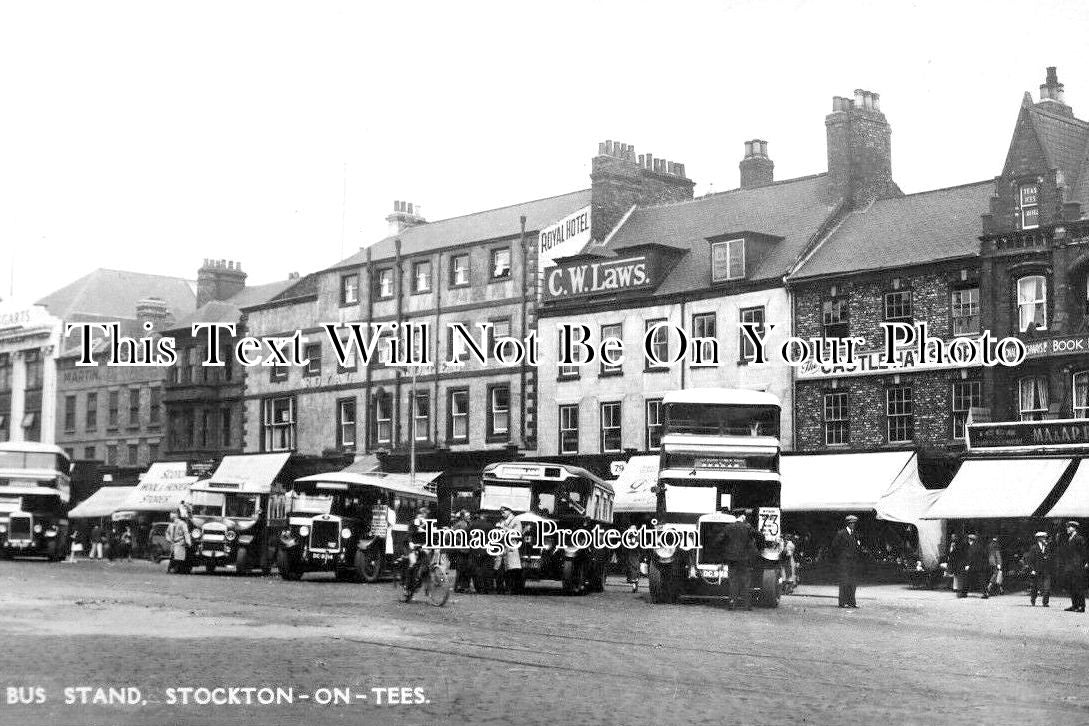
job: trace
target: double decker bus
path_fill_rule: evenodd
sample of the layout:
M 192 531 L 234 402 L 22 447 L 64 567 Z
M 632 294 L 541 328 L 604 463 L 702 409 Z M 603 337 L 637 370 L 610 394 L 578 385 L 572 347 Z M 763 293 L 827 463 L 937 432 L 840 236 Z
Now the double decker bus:
M 70 497 L 70 462 L 68 456 L 58 446 L 33 442 L 0 442 L 0 557 L 9 558 L 15 556 L 44 556 L 53 562 L 62 559 L 67 555 L 69 524 L 67 516 Z
M 757 556 L 750 565 L 755 599 L 761 606 L 777 607 L 779 598 L 779 561 L 782 550 L 780 523 L 780 401 L 770 393 L 738 389 L 686 389 L 663 396 L 664 422 L 657 487 L 657 527 L 685 533 L 699 532 L 700 547 L 691 549 L 664 547 L 654 550 L 649 569 L 651 601 L 675 602 L 683 595 L 727 596 L 730 571 L 716 543 L 722 543 L 724 526 L 737 520 L 730 512 L 742 510 L 755 535 Z

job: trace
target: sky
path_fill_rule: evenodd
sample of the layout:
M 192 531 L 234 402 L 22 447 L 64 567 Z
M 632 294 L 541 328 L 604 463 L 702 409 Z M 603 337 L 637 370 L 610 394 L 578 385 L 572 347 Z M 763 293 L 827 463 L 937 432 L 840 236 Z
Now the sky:
M 852 96 L 856 87 L 877 92 L 893 131 L 893 177 L 907 193 L 993 178 L 1000 173 L 1022 95 L 1037 94 L 1047 66 L 1056 66 L 1076 116 L 1089 119 L 1089 65 L 1085 61 L 1089 1 L 885 2 L 814 0 L 711 2 L 457 2 L 49 2 L 12 0 L 0 8 L 0 298 L 35 300 L 99 267 L 194 278 L 204 258 L 239 260 L 254 285 L 324 268 L 385 236 L 394 199 L 412 201 L 430 221 L 589 187 L 590 162 L 600 140 L 612 139 L 684 165 L 699 194 L 736 187 L 744 140 L 766 139 L 778 180 L 826 169 L 825 120 L 835 96 Z

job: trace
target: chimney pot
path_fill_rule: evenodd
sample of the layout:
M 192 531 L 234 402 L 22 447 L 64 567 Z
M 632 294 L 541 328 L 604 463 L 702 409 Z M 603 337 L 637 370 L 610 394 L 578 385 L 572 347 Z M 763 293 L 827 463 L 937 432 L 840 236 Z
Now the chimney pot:
M 598 156 L 602 156 L 606 155 L 606 151 L 605 142 L 599 142 L 598 147 Z
M 613 154 L 613 142 L 610 140 L 606 140 L 605 145 L 605 151 L 607 155 L 612 156 Z

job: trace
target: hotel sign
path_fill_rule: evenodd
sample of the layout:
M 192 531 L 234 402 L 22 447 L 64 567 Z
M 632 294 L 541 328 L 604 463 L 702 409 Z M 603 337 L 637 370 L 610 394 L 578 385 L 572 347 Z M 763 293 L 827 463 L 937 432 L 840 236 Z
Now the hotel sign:
M 546 299 L 559 300 L 596 294 L 624 292 L 652 287 L 650 265 L 646 256 L 636 256 L 616 260 L 606 259 L 599 261 L 583 261 L 563 265 L 546 270 L 545 275 L 544 295 Z
M 1067 420 L 1012 422 L 970 424 L 966 427 L 969 449 L 1002 448 L 1077 447 L 1089 447 L 1089 420 Z
M 538 270 L 553 265 L 557 259 L 578 254 L 591 240 L 591 207 L 587 206 L 540 231 L 539 236 L 539 261 Z

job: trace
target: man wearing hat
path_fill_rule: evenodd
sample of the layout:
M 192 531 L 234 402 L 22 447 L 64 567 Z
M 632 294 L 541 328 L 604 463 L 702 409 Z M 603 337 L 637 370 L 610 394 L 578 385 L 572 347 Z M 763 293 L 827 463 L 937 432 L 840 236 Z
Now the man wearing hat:
M 856 534 L 858 517 L 854 515 L 848 515 L 844 521 L 845 526 L 836 533 L 831 544 L 831 553 L 837 565 L 839 588 L 839 608 L 858 608 L 855 599 L 856 590 L 857 566 L 861 548 L 861 544 Z
M 1035 606 L 1038 594 L 1042 597 L 1042 607 L 1049 607 L 1052 575 L 1054 570 L 1054 551 L 1048 540 L 1048 533 L 1039 530 L 1035 535 L 1035 544 L 1025 553 L 1024 563 L 1029 572 L 1031 579 L 1029 591 L 1031 606 Z
M 1075 521 L 1068 521 L 1066 529 L 1066 537 L 1062 538 L 1057 547 L 1056 557 L 1059 573 L 1071 597 L 1071 605 L 1065 611 L 1085 613 L 1086 570 L 1089 566 L 1089 553 L 1086 546 L 1086 540 L 1079 532 L 1079 523 Z
M 968 546 L 964 571 L 965 576 L 962 580 L 963 596 L 972 589 L 974 584 L 979 587 L 982 599 L 988 599 L 988 587 L 990 576 L 989 564 L 986 547 L 980 540 L 976 533 L 967 534 Z

